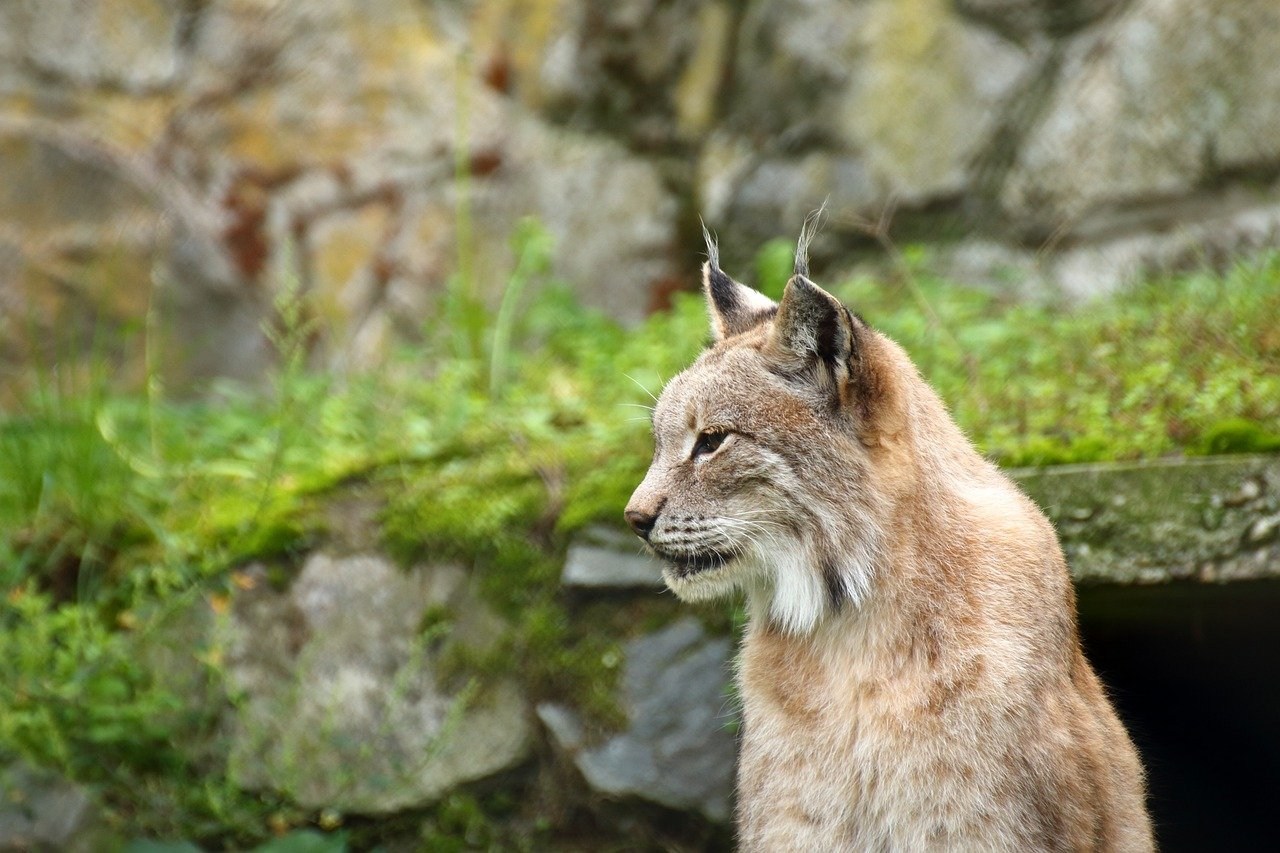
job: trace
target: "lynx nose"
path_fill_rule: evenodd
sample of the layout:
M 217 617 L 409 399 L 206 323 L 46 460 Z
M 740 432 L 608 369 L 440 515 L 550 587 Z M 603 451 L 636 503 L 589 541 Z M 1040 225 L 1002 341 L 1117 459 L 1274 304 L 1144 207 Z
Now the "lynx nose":
M 628 509 L 623 513 L 626 520 L 636 534 L 647 541 L 657 521 L 657 513 L 649 514 L 638 510 Z

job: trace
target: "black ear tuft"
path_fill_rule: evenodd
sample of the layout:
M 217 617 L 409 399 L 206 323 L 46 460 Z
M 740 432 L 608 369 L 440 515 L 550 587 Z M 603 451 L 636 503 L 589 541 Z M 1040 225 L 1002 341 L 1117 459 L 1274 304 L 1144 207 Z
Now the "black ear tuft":
M 704 224 L 703 230 L 708 252 L 708 259 L 703 268 L 703 285 L 707 298 L 714 336 L 717 341 L 739 334 L 757 326 L 776 313 L 776 303 L 756 291 L 737 282 L 720 269 L 718 248 Z

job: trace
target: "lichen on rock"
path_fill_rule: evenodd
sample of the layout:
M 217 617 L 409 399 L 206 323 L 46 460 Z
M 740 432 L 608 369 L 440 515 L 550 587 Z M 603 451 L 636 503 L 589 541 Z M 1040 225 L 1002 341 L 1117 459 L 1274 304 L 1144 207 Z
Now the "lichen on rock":
M 462 782 L 480 779 L 518 764 L 529 753 L 530 735 L 525 699 L 510 679 L 467 677 L 453 685 L 441 683 L 439 653 L 448 633 L 464 637 L 470 645 L 491 643 L 501 636 L 502 626 L 470 592 L 465 573 L 456 566 L 420 566 L 405 572 L 375 553 L 338 558 L 320 552 L 311 556 L 287 591 L 275 592 L 265 581 L 239 594 L 226 627 L 226 676 L 233 703 L 230 772 L 239 785 L 283 791 L 303 806 L 376 814 L 429 804 Z M 450 619 L 424 626 L 424 620 L 443 606 Z

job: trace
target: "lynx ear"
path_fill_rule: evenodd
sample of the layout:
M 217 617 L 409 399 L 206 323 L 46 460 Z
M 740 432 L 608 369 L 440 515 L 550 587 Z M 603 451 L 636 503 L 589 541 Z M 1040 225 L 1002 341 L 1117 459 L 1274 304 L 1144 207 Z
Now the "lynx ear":
M 854 364 L 858 359 L 858 335 L 863 326 L 842 303 L 802 275 L 792 276 L 787 285 L 777 313 L 769 343 L 769 351 L 790 370 L 797 371 L 812 365 L 825 368 L 822 375 L 835 381 L 836 387 L 841 387 L 849 377 Z
M 720 341 L 753 328 L 774 315 L 778 305 L 762 294 L 733 280 L 719 266 L 718 248 L 704 225 L 703 231 L 708 251 L 708 259 L 703 268 L 703 286 L 708 302 L 708 308 L 715 340 Z

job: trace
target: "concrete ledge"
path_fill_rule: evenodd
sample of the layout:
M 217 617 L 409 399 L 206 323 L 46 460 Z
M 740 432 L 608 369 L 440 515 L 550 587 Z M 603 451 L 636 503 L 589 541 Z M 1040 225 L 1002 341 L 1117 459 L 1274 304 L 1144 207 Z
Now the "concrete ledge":
M 1280 456 L 1234 456 L 1066 466 L 1008 471 L 1049 516 L 1057 528 L 1074 577 L 1081 584 L 1147 584 L 1186 580 L 1216 582 L 1280 577 Z

